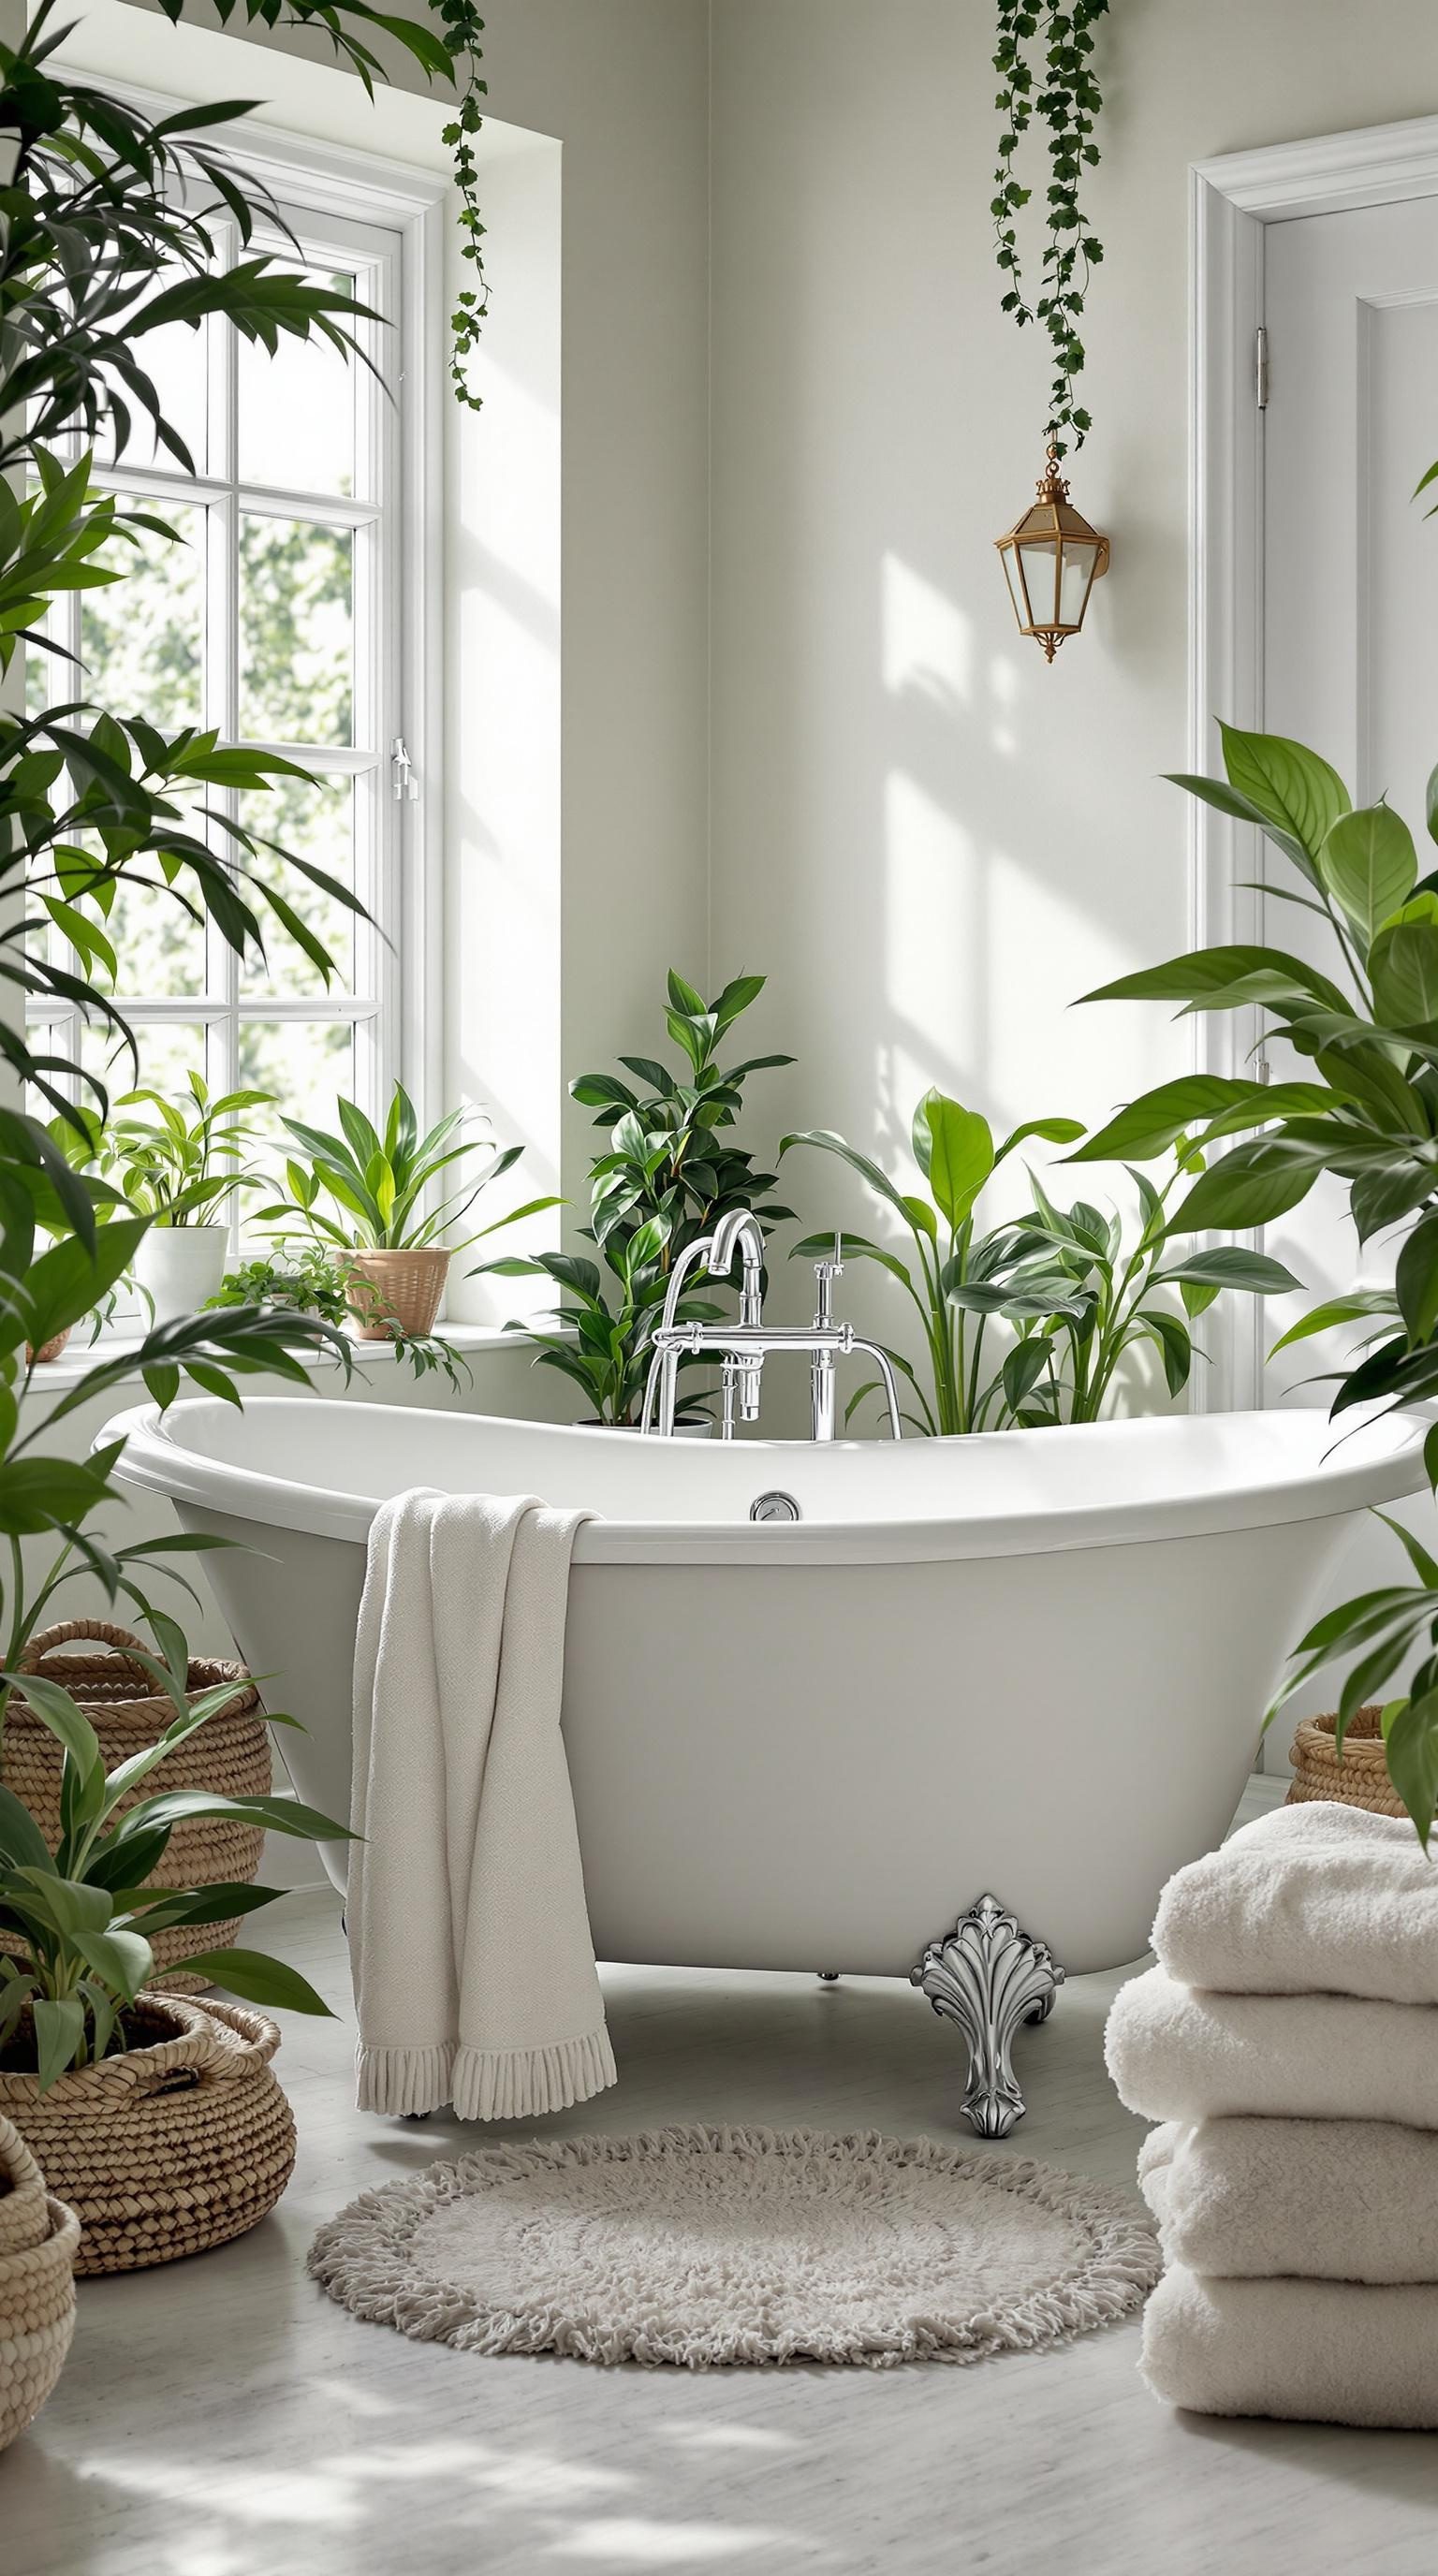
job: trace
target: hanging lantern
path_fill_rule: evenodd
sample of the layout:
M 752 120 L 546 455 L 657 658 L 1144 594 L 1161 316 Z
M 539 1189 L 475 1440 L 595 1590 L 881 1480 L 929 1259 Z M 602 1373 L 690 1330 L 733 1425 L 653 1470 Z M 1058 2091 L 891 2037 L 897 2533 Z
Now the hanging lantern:
M 1110 558 L 1109 539 L 1094 530 L 1069 501 L 1069 483 L 1060 476 L 1058 446 L 1049 444 L 1046 471 L 1037 486 L 1037 499 L 1011 531 L 997 540 L 1020 630 L 1041 642 L 1047 662 L 1053 662 L 1059 643 L 1080 631 L 1093 583 L 1107 571 Z

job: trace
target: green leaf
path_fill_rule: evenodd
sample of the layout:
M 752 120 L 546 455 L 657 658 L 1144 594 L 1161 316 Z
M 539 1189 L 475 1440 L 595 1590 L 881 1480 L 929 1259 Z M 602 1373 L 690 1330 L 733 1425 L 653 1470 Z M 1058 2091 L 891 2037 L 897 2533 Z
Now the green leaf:
M 1006 1137 L 995 1153 L 995 1163 L 1000 1162 L 1023 1142 L 1032 1137 L 1055 1143 L 1072 1143 L 1084 1135 L 1083 1121 L 1059 1116 L 1032 1118 L 1021 1123 Z
M 1225 768 L 1230 785 L 1256 808 L 1269 827 L 1296 840 L 1311 862 L 1317 864 L 1321 848 L 1336 822 L 1350 810 L 1351 800 L 1341 779 L 1328 762 L 1302 744 L 1280 735 L 1251 733 L 1220 723 Z
M 1180 1001 L 1194 1009 L 1231 1008 L 1236 1000 L 1278 1002 L 1296 997 L 1313 1001 L 1345 1018 L 1352 1016 L 1341 989 L 1319 971 L 1289 952 L 1250 944 L 1230 944 L 1193 951 L 1121 978 L 1081 997 L 1083 1001 L 1168 999 Z
M 256 2004 L 325 2017 L 336 2016 L 305 1978 L 294 1967 L 258 1952 L 237 1948 L 222 1948 L 185 1959 L 185 1972 L 197 1974 Z
M 1348 1322 L 1365 1318 L 1377 1313 L 1394 1313 L 1394 1300 L 1381 1292 L 1354 1292 L 1322 1302 L 1310 1310 L 1273 1343 L 1268 1354 L 1270 1360 L 1285 1348 Z
M 36 2037 L 38 2088 L 43 2095 L 72 2063 L 84 2040 L 85 2030 L 84 2007 L 77 1998 L 69 1997 L 58 2000 L 37 1996 L 31 2007 Z
M 921 1100 L 912 1125 L 915 1156 L 932 1189 L 935 1202 L 952 1229 L 965 1221 L 996 1162 L 992 1132 L 986 1119 L 933 1088 Z
M 1169 1223 L 1168 1235 L 1207 1230 L 1246 1230 L 1266 1224 L 1301 1203 L 1316 1182 L 1320 1165 L 1309 1149 L 1294 1148 L 1284 1138 L 1272 1137 L 1238 1145 L 1201 1176 Z
M 1220 1246 L 1195 1253 L 1174 1266 L 1166 1266 L 1154 1274 L 1153 1285 L 1193 1283 L 1220 1291 L 1230 1289 L 1265 1296 L 1297 1290 L 1303 1285 L 1281 1262 L 1240 1246 Z
M 1179 1077 L 1132 1101 L 1066 1159 L 1071 1162 L 1150 1159 L 1165 1152 L 1189 1131 L 1219 1119 L 1261 1126 L 1278 1117 L 1309 1111 L 1320 1113 L 1332 1107 L 1331 1093 L 1317 1084 L 1274 1085 L 1207 1074 Z
M 101 1932 L 78 1932 L 72 1936 L 73 1946 L 93 1972 L 128 2003 L 132 2002 L 153 1971 L 154 1959 L 149 1942 L 135 1931 L 118 1929 Z
M 34 1715 L 62 1745 L 85 1781 L 97 1772 L 103 1779 L 103 1761 L 97 1734 L 85 1712 L 63 1687 L 42 1675 L 5 1672 L 0 1679 L 20 1690 Z
M 1369 960 L 1375 1015 L 1386 1028 L 1420 1027 L 1438 1020 L 1438 898 L 1421 895 L 1385 924 L 1374 941 Z
M 1333 824 L 1319 852 L 1317 861 L 1324 881 L 1358 935 L 1365 953 L 1371 948 L 1380 926 L 1404 903 L 1418 875 L 1417 858 L 1411 832 L 1405 822 L 1383 802 L 1343 815 Z
M 851 1146 L 834 1131 L 795 1131 L 782 1138 L 779 1149 L 781 1157 L 795 1145 L 813 1146 L 836 1155 L 861 1177 L 875 1194 L 881 1197 L 912 1225 L 907 1202 L 897 1187 L 877 1163 Z
M 1423 1218 L 1406 1238 L 1398 1254 L 1395 1281 L 1397 1303 L 1412 1343 L 1427 1343 L 1438 1329 L 1438 1211 Z
M 1416 1700 L 1394 1704 L 1394 1713 L 1384 1712 L 1387 1764 L 1390 1777 L 1427 1851 L 1438 1804 L 1438 1690 Z

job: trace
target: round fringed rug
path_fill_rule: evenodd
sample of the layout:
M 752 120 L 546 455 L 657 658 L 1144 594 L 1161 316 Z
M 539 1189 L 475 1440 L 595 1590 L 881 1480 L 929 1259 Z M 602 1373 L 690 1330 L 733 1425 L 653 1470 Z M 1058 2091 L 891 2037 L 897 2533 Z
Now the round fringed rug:
M 916 2360 L 967 2363 L 1004 2350 L 1048 2346 L 1137 2310 L 1160 2270 L 1156 2240 L 1125 2194 L 1025 2161 L 878 2136 L 697 2127 L 482 2149 L 361 2197 L 318 2234 L 308 2266 L 332 2297 L 359 2316 L 484 2355 L 551 2352 L 593 2362 L 715 2366 L 818 2362 L 883 2367 Z

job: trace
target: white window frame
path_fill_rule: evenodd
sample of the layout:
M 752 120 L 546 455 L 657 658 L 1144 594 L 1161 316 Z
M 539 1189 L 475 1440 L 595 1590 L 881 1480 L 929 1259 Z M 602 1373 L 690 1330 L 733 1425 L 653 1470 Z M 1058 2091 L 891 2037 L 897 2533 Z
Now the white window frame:
M 397 330 L 392 399 L 379 388 L 356 408 L 373 450 L 372 500 L 326 502 L 236 483 L 233 341 L 223 329 L 212 334 L 212 400 L 224 407 L 226 472 L 186 477 L 170 461 L 99 468 L 102 487 L 209 504 L 210 546 L 231 551 L 227 577 L 209 595 L 229 597 L 236 566 L 236 501 L 355 530 L 354 644 L 357 682 L 365 653 L 373 651 L 377 740 L 353 752 L 327 745 L 296 755 L 316 772 L 370 779 L 369 862 L 359 889 L 378 925 L 357 943 L 355 996 L 238 997 L 238 962 L 211 930 L 205 996 L 147 997 L 133 1013 L 137 1025 L 205 1023 L 221 1040 L 207 1045 L 216 1082 L 232 1081 L 239 1019 L 350 1020 L 355 1026 L 355 1089 L 363 1105 L 380 1114 L 396 1078 L 405 1083 L 423 1120 L 438 1115 L 442 1074 L 443 920 L 442 487 L 446 344 L 442 272 L 445 184 L 437 175 L 247 121 L 231 129 L 223 158 L 304 222 L 307 248 L 362 267 L 358 291 Z M 206 636 L 206 722 L 219 725 L 222 742 L 236 740 L 238 682 L 229 619 Z M 182 103 L 169 94 L 106 82 L 133 109 L 159 119 Z M 366 531 L 384 527 L 369 616 L 361 616 Z M 256 245 L 284 254 L 284 244 L 261 233 Z M 361 326 L 378 343 L 382 326 Z

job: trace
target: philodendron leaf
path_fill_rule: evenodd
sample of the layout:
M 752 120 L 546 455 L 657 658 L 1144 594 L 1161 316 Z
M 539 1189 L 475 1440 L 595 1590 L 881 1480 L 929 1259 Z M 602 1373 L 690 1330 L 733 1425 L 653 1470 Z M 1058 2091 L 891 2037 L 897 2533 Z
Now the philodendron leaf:
M 956 1228 L 967 1218 L 996 1161 L 993 1138 L 987 1119 L 934 1089 L 925 1094 L 913 1119 L 913 1143 L 916 1159 L 929 1182 L 936 1205 L 951 1227 Z
M 1311 1152 L 1295 1148 L 1276 1136 L 1239 1145 L 1200 1176 L 1168 1226 L 1169 1236 L 1204 1230 L 1244 1230 L 1266 1224 L 1299 1204 L 1316 1182 L 1320 1165 Z
M 1192 1283 L 1219 1291 L 1229 1289 L 1264 1296 L 1300 1289 L 1302 1283 L 1281 1262 L 1243 1247 L 1224 1245 L 1193 1254 L 1174 1266 L 1166 1266 L 1155 1274 L 1153 1285 Z
M 1375 1015 L 1388 1028 L 1417 1028 L 1438 1019 L 1438 897 L 1421 894 L 1384 923 L 1373 944 L 1369 960 Z
M 1438 1692 L 1430 1692 L 1421 1698 L 1390 1703 L 1382 1713 L 1389 1776 L 1417 1830 L 1426 1852 L 1438 1806 Z
M 323 2017 L 335 2017 L 331 2009 L 298 1970 L 263 1953 L 236 1948 L 223 1948 L 185 1958 L 186 1974 L 196 1973 L 251 2002 Z
M 1280 735 L 1249 733 L 1222 723 L 1220 729 L 1226 773 L 1231 786 L 1257 809 L 1276 832 L 1293 836 L 1314 864 L 1335 822 L 1350 809 L 1351 800 L 1341 778 L 1328 762 L 1302 744 Z
M 1406 902 L 1418 874 L 1417 857 L 1412 835 L 1406 823 L 1383 802 L 1345 814 L 1334 823 L 1318 855 L 1322 879 L 1359 936 L 1365 952 L 1370 949 L 1381 926 Z
M 43 2094 L 71 2064 L 84 2039 L 85 2019 L 83 2004 L 74 1997 L 55 1999 L 36 1997 L 32 2005 L 36 2042 L 39 2091 Z

